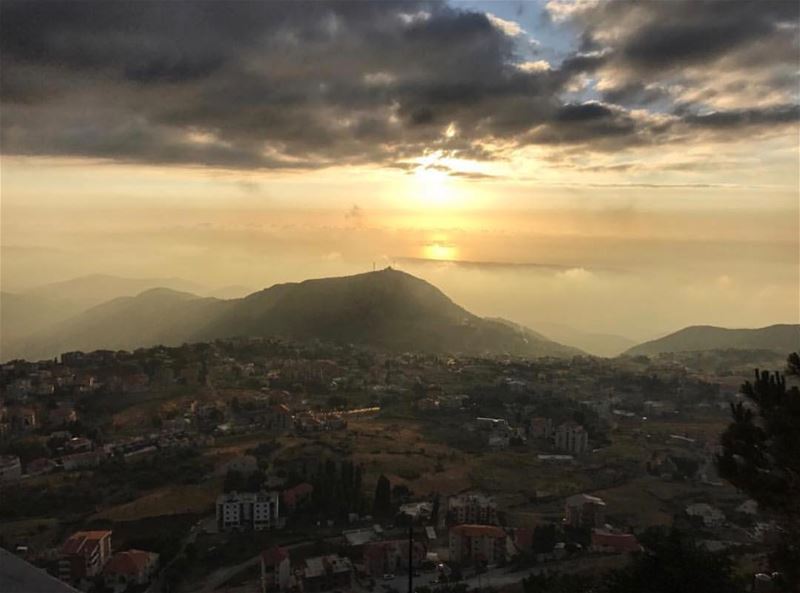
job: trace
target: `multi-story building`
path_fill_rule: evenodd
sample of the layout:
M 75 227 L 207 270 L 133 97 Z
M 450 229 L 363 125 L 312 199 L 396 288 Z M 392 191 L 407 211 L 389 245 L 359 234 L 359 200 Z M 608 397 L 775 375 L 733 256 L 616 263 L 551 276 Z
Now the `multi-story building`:
M 222 494 L 217 498 L 216 507 L 217 522 L 219 529 L 225 531 L 246 529 L 263 530 L 277 527 L 279 515 L 279 493 L 276 491 L 262 492 L 232 493 Z
M 284 591 L 289 588 L 291 573 L 289 552 L 283 547 L 275 546 L 263 552 L 260 559 L 261 569 L 261 583 L 262 593 L 268 593 L 274 591 Z
M 494 498 L 479 492 L 469 492 L 448 498 L 448 507 L 451 520 L 457 524 L 482 524 L 493 525 L 497 524 L 497 506 Z
M 307 558 L 302 573 L 302 589 L 304 593 L 319 593 L 338 589 L 349 590 L 352 583 L 353 566 L 350 559 L 333 554 L 326 556 Z
M 4 482 L 15 481 L 21 478 L 22 472 L 22 468 L 20 458 L 15 455 L 0 455 L 0 482 Z
M 363 562 L 366 572 L 374 577 L 389 573 L 394 573 L 400 570 L 408 570 L 409 544 L 406 539 L 365 543 L 363 550 Z M 414 541 L 412 545 L 412 558 L 411 563 L 413 568 L 419 567 L 426 558 L 427 548 L 423 542 Z
M 575 455 L 579 455 L 587 451 L 589 447 L 588 434 L 581 425 L 573 421 L 569 421 L 559 425 L 555 433 L 555 445 L 557 449 L 571 453 Z
M 111 540 L 112 532 L 105 530 L 75 532 L 65 541 L 61 548 L 58 566 L 59 578 L 66 582 L 76 582 L 99 575 L 111 557 Z
M 465 564 L 474 564 L 478 563 L 488 565 L 495 564 L 506 557 L 506 541 L 507 537 L 505 531 L 499 527 L 492 525 L 475 525 L 465 524 L 452 527 L 449 533 L 449 543 L 450 561 Z
M 588 528 L 603 527 L 605 523 L 605 503 L 601 498 L 584 494 L 577 494 L 566 499 L 565 508 L 565 524 L 574 528 Z

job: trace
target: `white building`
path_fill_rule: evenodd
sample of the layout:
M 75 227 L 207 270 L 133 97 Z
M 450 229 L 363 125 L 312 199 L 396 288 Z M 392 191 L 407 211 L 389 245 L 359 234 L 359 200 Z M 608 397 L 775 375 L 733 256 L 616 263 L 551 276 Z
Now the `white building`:
M 450 497 L 448 501 L 448 510 L 454 522 L 458 524 L 476 524 L 493 525 L 497 524 L 497 505 L 494 498 L 479 492 L 469 492 Z
M 572 421 L 561 424 L 555 432 L 555 445 L 557 449 L 579 455 L 586 452 L 589 448 L 588 434 L 581 424 Z
M 694 503 L 686 507 L 687 516 L 700 518 L 706 527 L 714 527 L 723 525 L 726 519 L 724 513 L 720 510 L 706 503 Z
M 564 523 L 569 526 L 575 528 L 587 528 L 602 527 L 605 523 L 605 514 L 606 504 L 601 498 L 584 494 L 577 494 L 567 498 L 565 502 L 565 512 Z
M 237 493 L 235 492 L 221 495 L 217 498 L 216 513 L 218 528 L 223 531 L 247 529 L 262 530 L 278 527 L 279 511 L 279 493 L 275 491 L 263 492 Z

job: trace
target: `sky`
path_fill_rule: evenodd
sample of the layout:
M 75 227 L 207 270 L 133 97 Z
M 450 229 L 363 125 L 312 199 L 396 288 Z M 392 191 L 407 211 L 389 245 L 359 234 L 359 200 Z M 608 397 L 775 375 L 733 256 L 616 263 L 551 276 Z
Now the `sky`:
M 0 6 L 0 214 L 0 279 L 4 292 L 21 290 L 94 272 L 136 277 L 182 277 L 211 288 L 233 285 L 251 289 L 313 277 L 349 274 L 392 265 L 424 278 L 477 314 L 506 317 L 533 326 L 546 322 L 642 339 L 698 322 L 740 328 L 800 321 L 800 127 L 800 4 L 780 1 L 650 2 L 543 1 L 539 2 L 56 2 L 4 0 Z

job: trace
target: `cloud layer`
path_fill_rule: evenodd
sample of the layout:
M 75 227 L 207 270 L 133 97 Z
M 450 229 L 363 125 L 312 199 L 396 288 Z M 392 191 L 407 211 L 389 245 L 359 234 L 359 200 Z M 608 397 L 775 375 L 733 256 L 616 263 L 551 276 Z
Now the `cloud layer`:
M 348 163 L 408 167 L 409 161 L 429 152 L 476 160 L 498 160 L 525 146 L 543 146 L 587 153 L 710 140 L 726 142 L 785 133 L 800 120 L 797 91 L 798 5 L 792 2 L 549 2 L 544 8 L 551 27 L 572 31 L 579 43 L 555 65 L 523 55 L 524 32 L 519 23 L 437 2 L 25 2 L 3 1 L 0 40 L 3 111 L 1 149 L 7 154 L 92 157 L 124 162 L 206 165 L 235 169 L 317 168 Z

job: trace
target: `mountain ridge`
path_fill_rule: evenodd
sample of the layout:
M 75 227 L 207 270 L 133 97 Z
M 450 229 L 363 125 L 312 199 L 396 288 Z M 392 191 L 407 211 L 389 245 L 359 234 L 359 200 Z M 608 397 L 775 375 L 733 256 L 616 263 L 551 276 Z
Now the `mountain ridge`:
M 800 346 L 800 324 L 774 324 L 759 328 L 727 328 L 710 325 L 700 325 L 688 326 L 665 336 L 639 344 L 627 350 L 624 355 L 653 355 L 672 352 L 700 351 L 722 349 L 757 349 L 785 352 L 796 351 Z
M 527 328 L 514 327 L 476 316 L 454 302 L 434 285 L 407 273 L 389 269 L 350 276 L 311 279 L 300 282 L 276 284 L 241 298 L 224 300 L 163 288 L 149 289 L 133 297 L 120 297 L 98 305 L 59 324 L 54 329 L 29 336 L 18 348 L 20 356 L 46 358 L 68 350 L 89 350 L 99 348 L 130 349 L 158 344 L 171 345 L 240 336 L 273 336 L 294 339 L 317 339 L 361 344 L 391 351 L 420 351 L 474 354 L 505 354 L 527 356 L 569 356 L 583 354 L 580 350 L 554 342 Z

